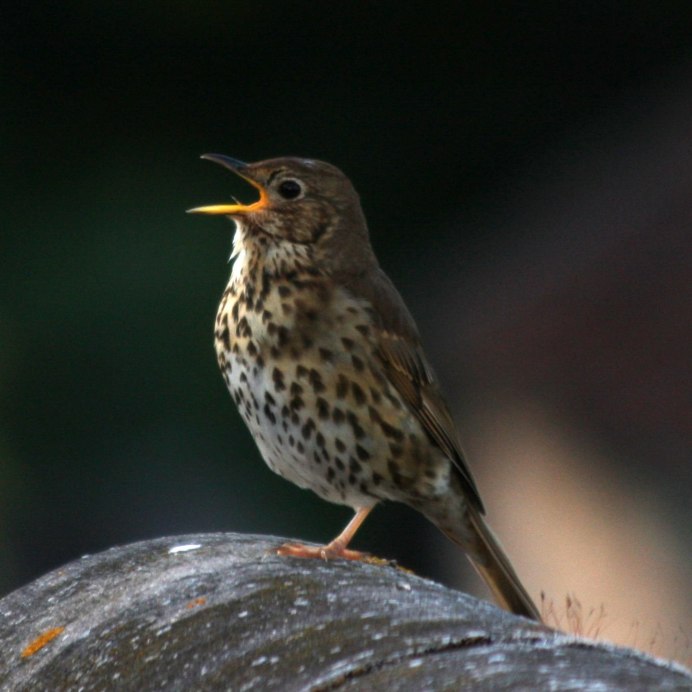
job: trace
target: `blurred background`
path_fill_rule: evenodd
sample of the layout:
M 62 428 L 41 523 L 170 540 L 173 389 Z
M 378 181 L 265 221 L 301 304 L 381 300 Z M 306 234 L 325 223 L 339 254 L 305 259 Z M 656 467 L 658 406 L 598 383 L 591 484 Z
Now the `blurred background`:
M 418 320 L 429 357 L 441 377 L 492 523 L 535 599 L 545 598 L 563 620 L 567 594 L 581 603 L 585 631 L 595 622 L 603 637 L 689 662 L 692 615 L 692 490 L 690 385 L 692 213 L 692 15 L 687 2 L 445 3 L 88 2 L 68 0 L 6 9 L 2 45 L 2 215 L 0 250 L 0 595 L 86 552 L 151 537 L 203 531 L 251 531 L 325 542 L 338 533 L 351 514 L 281 480 L 264 466 L 225 389 L 214 359 L 212 327 L 218 300 L 228 278 L 232 225 L 226 220 L 185 216 L 185 208 L 251 194 L 219 166 L 198 160 L 208 150 L 252 161 L 284 154 L 327 159 L 347 172 L 361 194 L 376 252 Z M 420 517 L 402 507 L 378 508 L 354 543 L 455 587 L 489 597 L 458 551 Z

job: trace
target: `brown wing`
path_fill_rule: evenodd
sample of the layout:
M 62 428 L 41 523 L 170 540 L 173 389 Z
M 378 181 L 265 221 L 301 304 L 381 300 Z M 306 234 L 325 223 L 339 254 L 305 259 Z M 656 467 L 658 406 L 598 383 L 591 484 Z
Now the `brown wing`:
M 459 442 L 455 425 L 440 392 L 436 377 L 423 352 L 414 321 L 400 296 L 387 276 L 379 268 L 374 280 L 371 273 L 367 280 L 349 282 L 348 288 L 357 295 L 369 301 L 373 305 L 375 322 L 379 328 L 378 340 L 379 352 L 386 375 L 423 426 L 430 438 L 452 461 L 468 497 L 477 510 L 483 513 L 484 509 L 475 482 L 467 465 Z

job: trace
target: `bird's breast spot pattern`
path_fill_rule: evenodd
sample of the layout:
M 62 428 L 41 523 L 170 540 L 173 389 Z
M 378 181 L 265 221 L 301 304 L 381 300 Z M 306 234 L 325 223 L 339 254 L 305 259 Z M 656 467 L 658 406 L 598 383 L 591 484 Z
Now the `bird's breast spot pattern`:
M 346 547 L 369 510 L 380 498 L 402 501 L 418 510 L 467 551 L 501 604 L 514 612 L 540 620 L 539 613 L 482 515 L 479 498 L 458 446 L 453 422 L 427 364 L 414 323 L 394 287 L 377 265 L 357 193 L 345 175 L 331 164 L 288 157 L 247 164 L 221 154 L 205 155 L 254 184 L 261 192 L 261 204 L 202 207 L 197 212 L 230 215 L 236 223 L 233 272 L 218 312 L 215 328 L 217 358 L 228 387 L 267 464 L 277 473 L 331 501 L 352 506 L 357 514 L 340 535 L 321 550 L 303 546 L 285 546 L 286 554 L 307 557 L 341 556 L 357 560 Z M 279 175 L 289 173 L 302 195 L 283 194 Z

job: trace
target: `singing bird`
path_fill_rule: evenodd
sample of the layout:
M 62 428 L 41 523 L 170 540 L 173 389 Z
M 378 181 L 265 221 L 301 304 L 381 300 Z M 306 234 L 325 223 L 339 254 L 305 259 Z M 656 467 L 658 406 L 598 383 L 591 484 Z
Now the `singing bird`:
M 464 550 L 503 608 L 539 621 L 540 615 L 484 517 L 484 507 L 460 445 L 455 425 L 422 347 L 416 325 L 403 300 L 376 260 L 359 197 L 349 179 L 335 166 L 316 160 L 287 157 L 248 163 L 215 153 L 201 157 L 222 165 L 257 188 L 260 198 L 252 204 L 224 204 L 194 208 L 190 212 L 226 216 L 235 221 L 232 273 L 215 318 L 215 345 L 218 362 L 227 386 L 266 463 L 276 473 L 328 501 L 352 507 L 356 514 L 340 535 L 322 548 L 291 543 L 279 547 L 279 554 L 300 557 L 362 559 L 364 555 L 347 547 L 369 512 L 382 500 L 402 502 L 421 513 Z

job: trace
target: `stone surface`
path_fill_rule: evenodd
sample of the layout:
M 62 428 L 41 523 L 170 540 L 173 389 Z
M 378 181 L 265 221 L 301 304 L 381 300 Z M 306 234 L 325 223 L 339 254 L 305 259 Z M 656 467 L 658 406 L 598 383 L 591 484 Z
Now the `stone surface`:
M 635 652 L 561 635 L 460 593 L 389 566 L 341 561 L 302 560 L 276 557 L 270 550 L 286 539 L 232 534 L 212 534 L 162 538 L 116 548 L 68 564 L 0 599 L 0 690 L 185 690 L 222 689 L 245 690 L 425 689 L 560 690 L 692 690 L 692 677 L 687 671 Z

